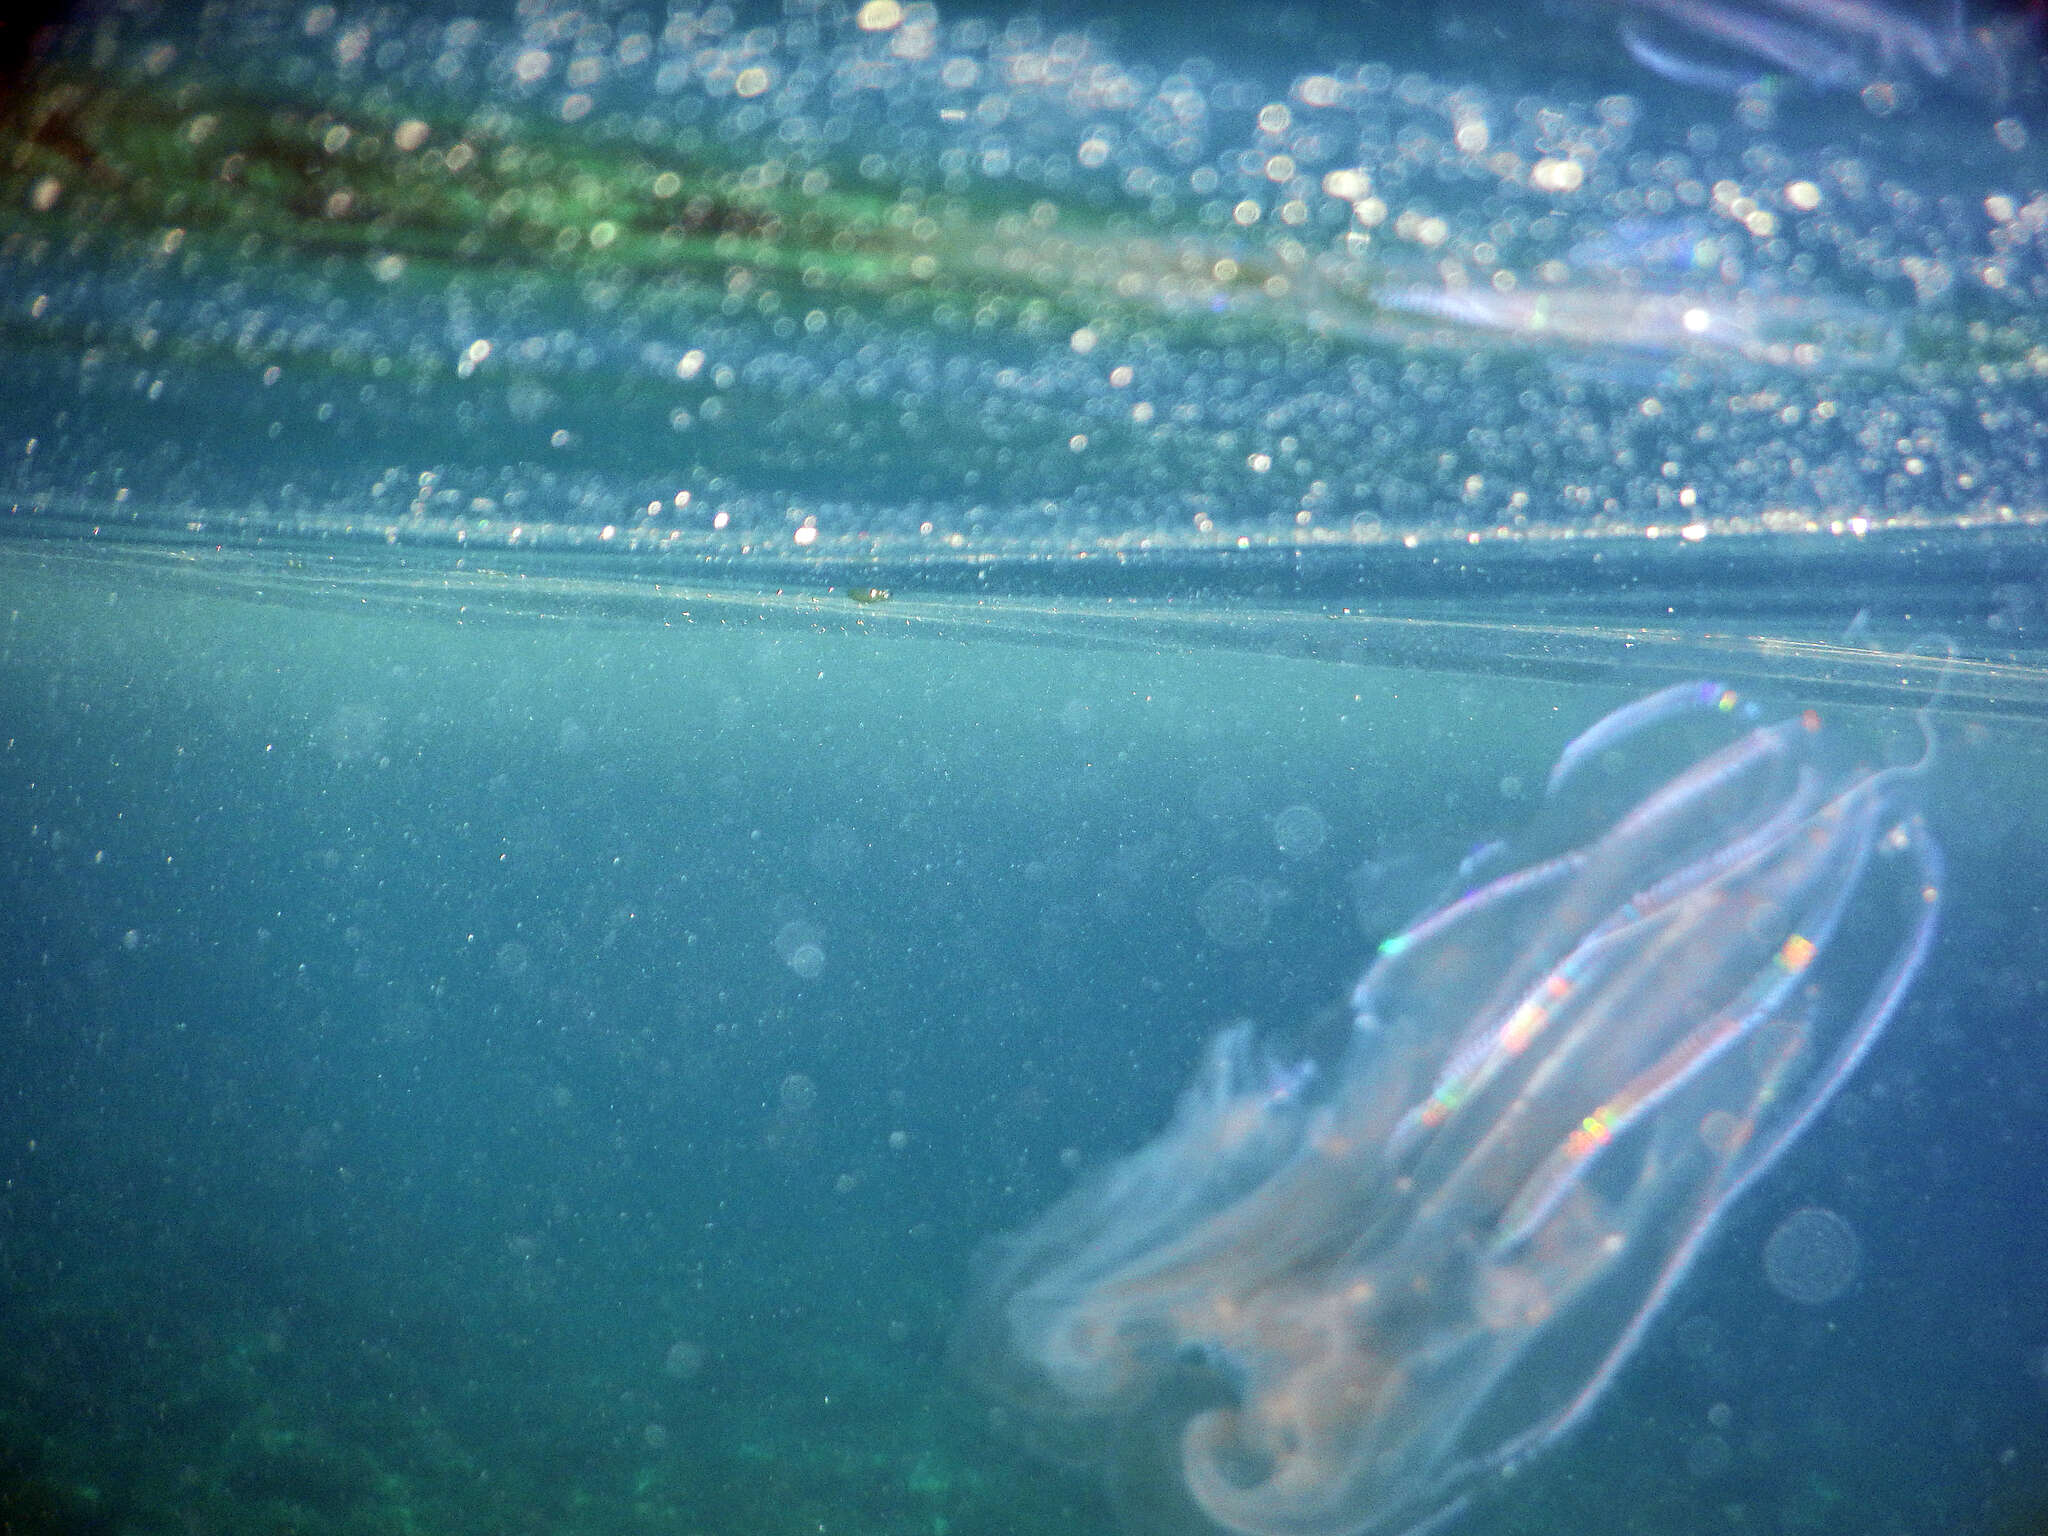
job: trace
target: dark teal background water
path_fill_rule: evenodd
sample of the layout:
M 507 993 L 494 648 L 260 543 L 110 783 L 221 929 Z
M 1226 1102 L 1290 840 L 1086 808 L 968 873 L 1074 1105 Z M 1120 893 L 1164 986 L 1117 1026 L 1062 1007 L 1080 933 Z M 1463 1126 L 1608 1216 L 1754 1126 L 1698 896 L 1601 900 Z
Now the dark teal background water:
M 0 1279 L 0 1511 L 16 1531 L 1079 1532 L 1112 1528 L 1094 1483 L 1023 1457 L 943 1371 L 944 1336 L 976 1242 L 1039 1212 L 1073 1177 L 1151 1136 L 1211 1030 L 1237 1016 L 1298 1039 L 1328 1025 L 1376 939 L 1405 922 L 1470 846 L 1519 824 L 1557 748 L 1635 686 L 1587 687 L 1249 656 L 907 639 L 843 601 L 802 627 L 707 617 L 641 626 L 280 602 L 15 552 L 0 586 Z M 2036 728 L 1948 717 L 1931 816 L 1954 868 L 1940 948 L 1876 1055 L 1804 1142 L 1738 1207 L 1591 1425 L 1482 1505 L 1483 1531 L 2021 1531 L 2046 1493 L 2042 1217 L 2042 740 Z M 1839 1211 L 1862 1241 L 1857 1285 L 1824 1308 L 1796 1306 L 1766 1285 L 1759 1253 L 1774 1224 L 1807 1203 Z M 1328 825 L 1320 848 L 1283 853 L 1273 818 L 1306 804 Z M 785 961 L 791 922 L 824 956 L 809 978 Z M 1251 881 L 1260 901 L 1203 905 L 1222 880 Z

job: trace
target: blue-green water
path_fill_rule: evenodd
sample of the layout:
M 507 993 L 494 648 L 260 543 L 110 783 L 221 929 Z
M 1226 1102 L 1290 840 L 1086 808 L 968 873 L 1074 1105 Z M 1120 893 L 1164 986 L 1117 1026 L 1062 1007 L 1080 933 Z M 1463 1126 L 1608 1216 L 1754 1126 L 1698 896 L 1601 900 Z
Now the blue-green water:
M 1405 923 L 1470 846 L 1521 824 L 1556 749 L 1635 688 L 1624 671 L 1595 686 L 1246 654 L 1216 645 L 1133 648 L 887 633 L 872 607 L 818 604 L 801 624 L 727 601 L 659 625 L 499 612 L 484 592 L 457 609 L 313 601 L 283 573 L 274 596 L 16 550 L 4 592 L 6 1101 L 4 1435 L 8 1515 L 21 1530 L 1068 1531 L 1112 1528 L 1094 1483 L 1024 1457 L 942 1366 L 971 1249 L 1155 1131 L 1210 1032 L 1235 1017 L 1296 1038 L 1332 1016 L 1377 939 Z M 2043 1491 L 2040 1178 L 2044 744 L 2035 725 L 1947 715 L 1928 814 L 1949 848 L 1951 907 L 1937 953 L 1874 1057 L 1805 1140 L 1738 1206 L 1592 1422 L 1485 1504 L 1483 1530 L 2015 1530 Z M 1774 1293 L 1760 1255 L 1775 1224 L 1806 1204 L 1839 1212 L 1861 1243 L 1853 1288 L 1819 1308 Z M 1256 903 L 1210 894 L 1249 881 Z
M 1948 857 L 1937 946 L 1868 1062 L 1715 1232 L 1602 1401 L 1559 1445 L 1477 1491 L 1469 1532 L 2020 1533 L 2048 1520 L 2048 1072 L 2048 669 L 2042 482 L 2048 169 L 2037 82 L 2003 100 L 1908 71 L 1858 95 L 1779 83 L 1732 100 L 1659 80 L 1626 57 L 1609 10 L 1406 6 L 956 16 L 879 1 L 856 12 L 514 8 L 474 15 L 276 6 L 102 12 L 48 38 L 0 121 L 0 1085 L 0 1532 L 1023 1536 L 1119 1528 L 1098 1477 L 1035 1457 L 947 1358 L 979 1248 L 1157 1135 L 1212 1035 L 1243 1019 L 1291 1053 L 1344 1033 L 1353 983 L 1475 850 L 1530 823 L 1559 750 L 1617 705 L 1698 676 L 1895 753 L 1934 698 L 1923 813 Z M 1847 1224 L 1849 1272 L 1801 1281 L 1767 1257 Z

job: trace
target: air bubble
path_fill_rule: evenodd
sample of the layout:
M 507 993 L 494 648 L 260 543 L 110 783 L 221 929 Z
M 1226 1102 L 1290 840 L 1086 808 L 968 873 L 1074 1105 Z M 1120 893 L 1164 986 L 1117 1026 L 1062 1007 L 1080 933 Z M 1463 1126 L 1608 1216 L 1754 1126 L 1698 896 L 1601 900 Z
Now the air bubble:
M 1851 1224 L 1833 1211 L 1819 1207 L 1805 1207 L 1791 1213 L 1773 1230 L 1763 1249 L 1763 1269 L 1772 1288 L 1787 1299 L 1806 1306 L 1821 1306 L 1838 1298 L 1851 1288 L 1860 1265 L 1860 1243 Z

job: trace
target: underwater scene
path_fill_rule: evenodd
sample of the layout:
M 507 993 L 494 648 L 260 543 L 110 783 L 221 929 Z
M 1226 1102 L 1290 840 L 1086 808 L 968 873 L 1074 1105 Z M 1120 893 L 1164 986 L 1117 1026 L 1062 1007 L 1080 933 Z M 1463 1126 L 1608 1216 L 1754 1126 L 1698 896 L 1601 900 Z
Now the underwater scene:
M 314 3 L 110 0 L 0 27 L 0 1533 L 645 1536 L 2041 1535 L 2048 1513 L 2048 26 L 2038 6 L 1925 0 L 1361 0 L 1339 5 Z

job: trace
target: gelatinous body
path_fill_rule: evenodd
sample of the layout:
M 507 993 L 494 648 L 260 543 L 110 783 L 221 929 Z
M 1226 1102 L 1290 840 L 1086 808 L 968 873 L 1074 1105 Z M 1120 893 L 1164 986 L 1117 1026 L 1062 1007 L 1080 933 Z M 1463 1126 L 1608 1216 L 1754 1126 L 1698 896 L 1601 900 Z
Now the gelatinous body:
M 1772 74 L 1792 77 L 1813 89 L 1855 91 L 1882 80 L 1919 79 L 1993 102 L 2004 102 L 2036 80 L 2037 18 L 2014 13 L 1975 19 L 1955 0 L 1626 0 L 1621 34 L 1630 53 L 1648 67 L 1683 84 L 1732 92 L 1761 84 Z
M 1425 1527 L 1578 1420 L 1630 1353 L 1728 1204 L 1812 1120 L 1889 1020 L 1928 951 L 1938 906 L 1940 853 L 1910 803 L 1924 764 L 1871 768 L 1846 757 L 1812 714 L 1765 724 L 1725 688 L 1696 683 L 1660 692 L 1593 727 L 1560 758 L 1535 846 L 1482 861 L 1447 903 L 1387 941 L 1355 992 L 1356 1030 L 1330 1071 L 1288 1071 L 1263 1054 L 1244 1025 L 1220 1034 L 1162 1136 L 991 1249 L 957 1341 L 959 1364 L 1029 1438 L 1055 1455 L 1105 1463 L 1135 1525 L 1150 1530 L 1182 1516 L 1246 1536 L 1357 1536 Z M 1699 756 L 1702 732 L 1733 738 Z

